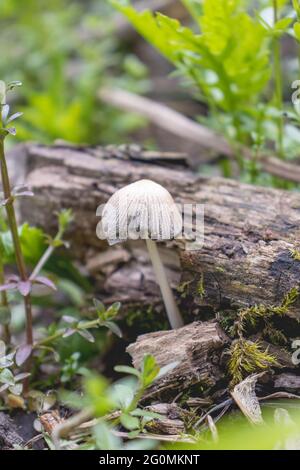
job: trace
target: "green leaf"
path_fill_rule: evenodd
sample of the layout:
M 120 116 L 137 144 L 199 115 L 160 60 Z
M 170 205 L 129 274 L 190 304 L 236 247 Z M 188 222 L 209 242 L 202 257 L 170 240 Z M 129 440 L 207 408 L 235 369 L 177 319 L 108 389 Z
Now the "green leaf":
M 300 22 L 296 22 L 294 25 L 294 31 L 296 39 L 300 42 Z
M 95 416 L 99 417 L 103 416 L 116 407 L 112 396 L 111 392 L 108 388 L 108 383 L 104 377 L 96 375 L 93 375 L 85 379 L 84 384 L 85 390 L 90 404 L 93 408 Z
M 132 388 L 123 384 L 115 384 L 113 387 L 112 391 L 113 397 L 116 402 L 120 407 L 123 411 L 124 410 L 129 407 L 134 397 L 134 393 Z
M 103 319 L 103 314 L 105 313 L 106 309 L 103 303 L 97 299 L 95 298 L 94 297 L 93 301 L 95 308 L 100 319 Z
M 198 90 L 211 106 L 212 102 L 225 112 L 236 113 L 258 100 L 259 94 L 264 88 L 270 77 L 268 38 L 268 33 L 260 23 L 246 12 L 241 0 L 231 0 L 229 4 L 223 0 L 203 0 L 201 8 L 202 13 L 196 13 L 198 22 L 201 30 L 201 34 L 196 34 L 190 29 L 184 26 L 178 21 L 158 13 L 154 14 L 149 11 L 138 12 L 131 6 L 117 0 L 113 0 L 113 5 L 126 16 L 139 33 L 177 67 L 180 73 L 194 82 Z
M 274 27 L 276 31 L 280 31 L 284 32 L 288 29 L 291 24 L 293 20 L 292 18 L 283 18 L 276 22 L 276 23 Z
M 202 0 L 181 0 L 196 22 L 198 22 L 200 17 L 202 13 Z
M 132 416 L 128 414 L 122 413 L 120 417 L 120 421 L 121 423 L 127 430 L 132 431 L 139 428 L 140 424 L 139 419 L 136 417 Z
M 14 377 L 12 373 L 9 369 L 5 369 L 0 372 L 0 382 L 4 384 L 6 384 L 10 386 L 13 386 L 15 383 Z
M 148 354 L 144 356 L 141 374 L 142 374 L 142 379 L 144 387 L 147 387 L 152 384 L 155 379 L 158 375 L 160 369 L 155 360 L 154 356 Z
M 69 225 L 72 221 L 74 217 L 71 209 L 64 209 L 58 213 L 58 220 L 59 230 L 63 233 L 65 232 Z
M 161 414 L 144 410 L 138 408 L 134 410 L 131 413 L 132 416 L 142 417 L 154 419 L 162 419 L 163 417 Z
M 141 377 L 141 376 L 140 372 L 136 369 L 132 367 L 120 365 L 119 366 L 115 366 L 114 369 L 117 372 L 121 373 L 130 374 L 135 376 L 140 379 Z
M 111 321 L 107 321 L 102 324 L 105 326 L 109 329 L 116 335 L 120 338 L 122 338 L 122 332 L 117 324 Z
M 123 447 L 122 446 L 121 440 L 113 434 L 111 430 L 105 423 L 101 422 L 93 428 L 93 432 L 96 443 L 97 449 L 102 450 L 118 450 Z
M 118 313 L 120 309 L 121 305 L 121 303 L 120 302 L 116 302 L 108 308 L 105 314 L 105 318 L 109 320 L 114 318 Z
M 86 329 L 79 329 L 77 330 L 78 334 L 91 343 L 94 343 L 95 341 L 95 339 L 93 335 Z

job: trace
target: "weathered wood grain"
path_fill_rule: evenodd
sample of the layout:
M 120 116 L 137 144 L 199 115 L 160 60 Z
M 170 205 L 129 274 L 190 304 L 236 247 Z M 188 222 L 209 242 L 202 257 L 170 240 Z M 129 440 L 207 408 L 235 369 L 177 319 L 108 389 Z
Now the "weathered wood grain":
M 167 392 L 169 396 L 173 393 L 187 389 L 192 385 L 197 384 L 201 385 L 203 391 L 212 389 L 224 375 L 223 371 L 219 368 L 219 360 L 218 356 L 226 343 L 226 338 L 224 334 L 215 322 L 194 322 L 177 330 L 161 331 L 147 334 L 139 336 L 136 342 L 127 347 L 127 351 L 131 356 L 135 367 L 139 368 L 145 354 L 150 354 L 154 356 L 159 366 L 163 367 L 173 363 L 177 364 L 175 368 L 155 382 L 146 393 L 145 398 L 153 396 L 162 395 Z
M 151 161 L 151 153 L 143 152 L 136 146 L 118 148 L 112 147 L 105 148 L 72 147 L 63 144 L 50 147 L 31 145 L 28 150 L 29 172 L 27 179 L 37 197 L 22 200 L 22 212 L 23 218 L 54 232 L 56 227 L 56 220 L 54 213 L 64 207 L 71 207 L 75 215 L 75 221 L 69 236 L 72 241 L 72 255 L 85 263 L 99 252 L 107 249 L 107 243 L 96 238 L 96 226 L 99 220 L 96 216 L 96 207 L 104 202 L 120 187 L 143 178 L 151 179 L 165 186 L 178 202 L 193 202 L 205 205 L 205 245 L 199 251 L 184 251 L 179 243 L 169 243 L 163 250 L 165 258 L 174 287 L 180 285 L 180 295 L 184 300 L 186 310 L 199 318 L 206 312 L 240 307 L 257 303 L 277 304 L 290 288 L 299 284 L 300 274 L 300 264 L 291 257 L 290 250 L 300 247 L 300 195 L 296 193 L 252 186 L 221 178 L 208 178 L 197 175 L 188 170 L 181 161 L 155 158 Z M 159 302 L 160 298 L 148 259 L 142 242 L 128 244 L 123 247 L 130 252 L 130 262 L 117 262 L 114 271 L 102 277 L 99 268 L 99 285 L 113 296 L 118 297 L 123 301 L 140 298 L 141 302 L 148 304 Z M 297 315 L 300 303 L 296 303 L 292 313 Z

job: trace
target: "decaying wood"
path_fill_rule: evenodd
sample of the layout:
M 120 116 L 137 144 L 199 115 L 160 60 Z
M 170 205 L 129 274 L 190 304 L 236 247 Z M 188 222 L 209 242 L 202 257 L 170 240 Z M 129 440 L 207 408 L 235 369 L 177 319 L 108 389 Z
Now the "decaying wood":
M 41 226 L 52 233 L 56 232 L 56 218 L 53 214 L 63 208 L 72 208 L 76 219 L 69 235 L 72 241 L 71 254 L 85 263 L 107 249 L 107 243 L 96 238 L 96 227 L 99 219 L 96 215 L 96 209 L 99 204 L 105 203 L 116 190 L 125 185 L 143 178 L 151 179 L 165 186 L 171 193 L 177 202 L 204 204 L 205 216 L 205 238 L 203 248 L 197 251 L 184 251 L 179 243 L 161 244 L 164 259 L 172 285 L 179 288 L 178 301 L 183 303 L 184 313 L 188 318 L 199 317 L 210 312 L 242 307 L 258 303 L 277 304 L 281 302 L 285 293 L 299 284 L 300 272 L 300 263 L 292 258 L 290 250 L 299 248 L 300 224 L 300 195 L 296 193 L 247 185 L 221 178 L 207 178 L 196 175 L 183 166 L 167 159 L 149 161 L 149 154 L 136 146 L 84 148 L 62 144 L 51 147 L 32 145 L 28 148 L 29 173 L 27 179 L 37 197 L 22 199 L 22 219 Z M 142 241 L 122 245 L 130 254 L 130 262 L 117 260 L 114 271 L 107 276 L 101 276 L 101 267 L 99 271 L 98 288 L 113 298 L 124 302 L 137 302 L 141 305 L 161 305 L 161 297 Z M 298 301 L 290 313 L 297 314 L 300 305 Z
M 300 393 L 300 377 L 290 373 L 283 373 L 277 376 L 274 384 L 274 388 L 277 389 L 287 390 L 296 393 Z
M 231 395 L 238 406 L 249 421 L 253 424 L 262 424 L 263 422 L 262 414 L 259 402 L 255 392 L 255 388 L 258 378 L 262 376 L 262 374 L 255 374 L 248 377 L 240 383 L 235 386 L 231 393 Z
M 235 158 L 235 152 L 224 137 L 163 104 L 120 89 L 101 89 L 98 96 L 105 102 L 124 110 L 137 113 L 147 118 L 151 122 L 174 135 L 181 137 L 186 141 L 190 141 L 209 151 L 231 158 Z M 270 174 L 281 178 L 298 183 L 300 182 L 300 166 L 284 162 L 277 158 L 266 155 L 261 155 L 259 161 L 263 170 Z M 248 147 L 241 146 L 239 149 L 245 159 L 250 161 L 253 157 L 252 151 Z
M 189 412 L 182 409 L 174 403 L 161 403 L 153 405 L 147 407 L 148 411 L 159 414 L 160 418 L 154 419 L 150 421 L 146 424 L 146 428 L 151 432 L 166 435 L 177 435 L 185 432 L 184 418 L 188 419 L 189 415 Z
M 7 413 L 0 412 L 0 450 L 11 449 L 15 446 L 21 446 L 25 444 L 25 442 L 19 433 L 17 426 Z
M 128 346 L 127 351 L 131 356 L 134 366 L 138 368 L 141 364 L 145 354 L 152 354 L 160 367 L 168 365 L 175 362 L 177 364 L 175 368 L 162 377 L 147 391 L 145 398 L 158 395 L 162 396 L 165 391 L 170 396 L 175 391 L 187 389 L 194 384 L 201 385 L 204 391 L 216 385 L 223 376 L 223 372 L 218 365 L 218 354 L 226 343 L 226 339 L 221 330 L 215 322 L 195 322 L 177 330 L 163 331 L 151 333 L 139 336 L 136 342 Z

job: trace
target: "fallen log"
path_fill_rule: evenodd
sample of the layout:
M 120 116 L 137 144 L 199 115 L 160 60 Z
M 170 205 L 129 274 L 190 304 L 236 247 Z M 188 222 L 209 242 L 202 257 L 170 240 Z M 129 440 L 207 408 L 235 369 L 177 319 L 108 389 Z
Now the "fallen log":
M 173 242 L 161 247 L 171 281 L 178 290 L 178 300 L 182 302 L 188 318 L 202 318 L 206 315 L 220 310 L 234 309 L 259 303 L 278 304 L 290 289 L 299 284 L 300 263 L 291 257 L 291 251 L 299 248 L 300 222 L 300 195 L 296 193 L 252 186 L 221 178 L 208 178 L 194 174 L 185 166 L 183 158 L 179 159 L 154 155 L 135 146 L 111 147 L 75 147 L 65 144 L 52 146 L 28 145 L 28 183 L 35 192 L 36 198 L 23 198 L 21 208 L 22 218 L 55 233 L 56 227 L 55 212 L 68 207 L 74 209 L 75 221 L 69 236 L 72 243 L 71 255 L 89 265 L 99 253 L 107 250 L 107 243 L 96 238 L 96 226 L 99 221 L 95 211 L 98 205 L 105 202 L 120 187 L 143 178 L 151 179 L 165 186 L 171 193 L 177 202 L 205 204 L 205 238 L 203 247 L 197 251 L 183 251 L 181 243 Z M 128 258 L 124 252 L 112 258 L 115 262 L 113 271 L 101 273 L 103 267 L 99 267 L 98 288 L 123 302 L 137 301 L 141 305 L 158 305 L 160 297 L 142 241 L 114 247 L 113 250 L 125 249 L 129 254 Z M 298 300 L 290 311 L 296 315 L 300 305 Z M 95 263 L 92 269 L 95 276 Z

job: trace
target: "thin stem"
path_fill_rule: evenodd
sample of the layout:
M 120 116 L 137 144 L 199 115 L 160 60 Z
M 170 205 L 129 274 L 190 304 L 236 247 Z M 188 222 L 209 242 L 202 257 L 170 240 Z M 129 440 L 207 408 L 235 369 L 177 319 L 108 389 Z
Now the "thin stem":
M 13 203 L 14 201 L 12 196 L 9 178 L 5 156 L 4 149 L 4 138 L 0 137 L 0 154 L 1 172 L 4 196 L 7 201 L 5 206 L 6 208 L 7 217 L 13 241 L 17 266 L 21 280 L 25 282 L 28 280 L 24 258 L 22 252 L 15 212 Z M 32 321 L 32 314 L 31 299 L 30 294 L 24 297 L 24 301 L 26 317 L 26 332 L 27 344 L 31 345 L 33 344 Z
M 51 436 L 56 450 L 60 450 L 61 448 L 60 443 L 60 439 L 67 436 L 73 429 L 79 426 L 83 423 L 91 419 L 93 415 L 92 409 L 87 408 L 72 416 L 68 419 L 60 423 L 56 426 L 54 428 Z
M 37 348 L 41 346 L 45 346 L 49 344 L 62 337 L 65 332 L 65 329 L 61 329 L 54 333 L 54 334 L 34 343 L 33 348 Z M 83 322 L 81 322 L 79 328 L 78 326 L 79 331 L 81 329 L 89 329 L 101 326 L 101 324 L 99 324 L 99 318 L 94 320 Z
M 3 338 L 6 345 L 9 345 L 11 341 L 11 335 L 10 326 L 8 323 L 3 325 Z M 1 303 L 2 307 L 4 307 L 8 309 L 9 307 L 6 291 L 2 291 L 1 294 Z M 0 284 L 4 284 L 5 281 L 3 267 L 1 260 L 0 262 Z
M 31 272 L 30 279 L 31 281 L 35 279 L 43 268 L 52 254 L 54 250 L 54 248 L 53 246 L 49 246 L 40 259 L 38 263 L 35 267 L 32 273 Z
M 282 88 L 283 82 L 282 78 L 281 55 L 281 45 L 280 38 L 275 37 L 273 41 L 274 66 L 275 88 L 275 101 L 277 109 L 282 113 L 283 109 L 283 97 Z M 283 159 L 285 158 L 283 141 L 284 135 L 284 121 L 283 114 L 277 118 L 278 135 L 277 144 L 277 150 L 279 157 Z M 273 6 L 274 26 L 278 20 L 278 0 L 273 0 Z
M 165 306 L 170 324 L 173 329 L 179 328 L 183 326 L 183 321 L 180 313 L 177 306 L 171 289 L 169 285 L 163 264 L 162 264 L 160 256 L 155 242 L 147 238 L 146 242 L 149 253 L 153 266 L 154 271 L 161 291 Z

